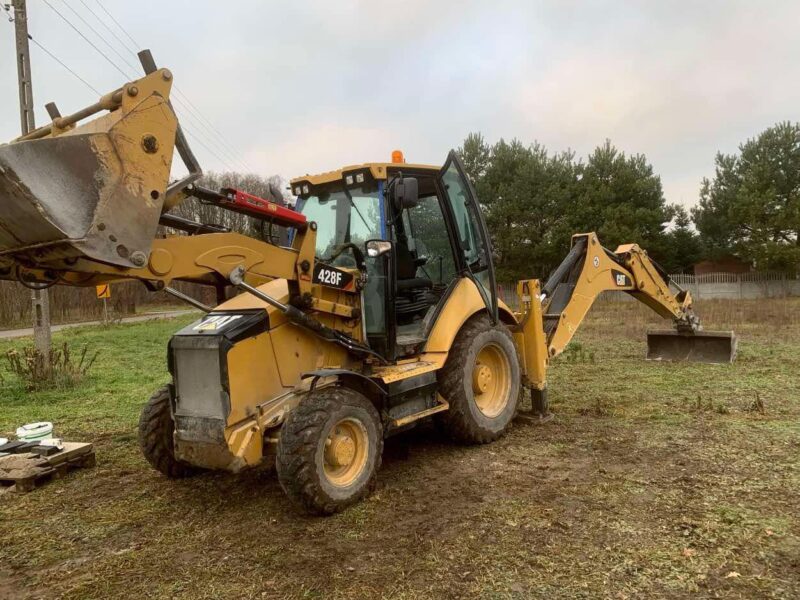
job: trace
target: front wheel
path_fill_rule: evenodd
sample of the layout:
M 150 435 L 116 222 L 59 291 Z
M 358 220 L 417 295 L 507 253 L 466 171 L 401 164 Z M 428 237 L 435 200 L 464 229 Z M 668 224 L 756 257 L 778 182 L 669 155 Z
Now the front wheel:
M 169 387 L 163 386 L 154 393 L 148 401 L 140 416 L 138 434 L 141 451 L 149 463 L 157 470 L 169 478 L 174 479 L 187 477 L 197 473 L 199 469 L 176 459 L 174 452 L 174 423 L 171 413 Z
M 520 370 L 519 361 L 511 334 L 503 324 L 493 325 L 485 315 L 470 319 L 459 332 L 451 348 L 446 362 L 439 375 L 440 394 L 451 404 L 449 410 L 440 414 L 439 419 L 445 430 L 452 438 L 465 443 L 486 443 L 499 438 L 508 428 L 516 413 L 520 392 Z
M 379 415 L 372 403 L 362 394 L 344 387 L 328 387 L 310 392 L 288 416 L 280 432 L 276 461 L 278 480 L 289 498 L 308 511 L 317 514 L 330 514 L 340 511 L 366 497 L 374 487 L 383 449 L 383 432 Z

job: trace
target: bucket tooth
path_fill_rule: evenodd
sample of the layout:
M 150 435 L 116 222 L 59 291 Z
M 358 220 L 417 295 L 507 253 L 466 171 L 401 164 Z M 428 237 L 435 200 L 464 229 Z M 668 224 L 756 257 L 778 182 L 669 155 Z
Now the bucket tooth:
M 702 331 L 691 333 L 684 333 L 673 330 L 654 330 L 647 333 L 647 360 L 680 361 L 720 364 L 730 363 L 734 361 L 737 348 L 737 339 L 733 331 Z

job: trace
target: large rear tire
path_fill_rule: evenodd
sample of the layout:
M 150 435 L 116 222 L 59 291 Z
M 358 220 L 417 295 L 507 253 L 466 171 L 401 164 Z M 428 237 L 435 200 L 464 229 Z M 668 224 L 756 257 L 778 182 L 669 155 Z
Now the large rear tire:
M 440 414 L 439 420 L 445 431 L 452 438 L 463 443 L 486 443 L 497 439 L 507 431 L 516 413 L 520 392 L 520 366 L 512 336 L 503 324 L 493 326 L 488 317 L 483 315 L 471 318 L 457 334 L 445 364 L 439 374 L 439 391 L 450 404 L 449 410 Z
M 289 415 L 281 429 L 277 452 L 276 464 L 279 481 L 289 498 L 308 512 L 326 515 L 340 511 L 368 496 L 374 488 L 383 450 L 383 432 L 379 415 L 372 403 L 362 394 L 344 387 L 326 387 L 309 393 Z
M 174 479 L 184 478 L 196 474 L 200 469 L 175 459 L 173 438 L 174 426 L 170 408 L 170 394 L 168 386 L 164 386 L 156 391 L 149 399 L 140 416 L 138 434 L 141 451 L 148 462 L 157 470 L 169 478 Z

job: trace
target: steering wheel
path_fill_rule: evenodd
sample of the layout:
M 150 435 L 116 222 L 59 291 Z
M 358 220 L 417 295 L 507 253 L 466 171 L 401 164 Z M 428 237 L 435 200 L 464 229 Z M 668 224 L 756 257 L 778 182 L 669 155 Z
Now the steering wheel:
M 332 262 L 347 250 L 349 249 L 352 253 L 357 267 L 360 271 L 364 272 L 366 269 L 365 258 L 362 249 L 355 244 L 351 243 L 346 243 L 334 248 L 334 253 L 324 262 Z

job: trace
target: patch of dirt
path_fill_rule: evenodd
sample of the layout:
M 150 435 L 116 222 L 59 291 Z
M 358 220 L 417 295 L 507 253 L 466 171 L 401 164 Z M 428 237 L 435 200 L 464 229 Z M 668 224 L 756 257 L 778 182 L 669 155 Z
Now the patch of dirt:
M 560 415 L 544 426 L 519 425 L 494 445 L 465 447 L 446 442 L 430 427 L 387 440 L 385 459 L 375 494 L 362 504 L 328 519 L 299 514 L 288 504 L 271 469 L 265 468 L 234 475 L 210 473 L 187 480 L 168 481 L 147 467 L 130 444 L 102 443 L 99 465 L 0 506 L 0 535 L 7 542 L 0 550 L 0 598 L 62 597 L 67 598 L 143 597 L 372 598 L 684 597 L 691 594 L 709 597 L 790 597 L 800 595 L 800 532 L 796 518 L 800 502 L 790 486 L 798 481 L 797 449 L 788 438 L 756 423 L 757 430 L 746 436 L 720 416 L 695 415 L 679 426 L 590 415 Z M 103 451 L 122 454 L 123 467 L 102 463 Z

